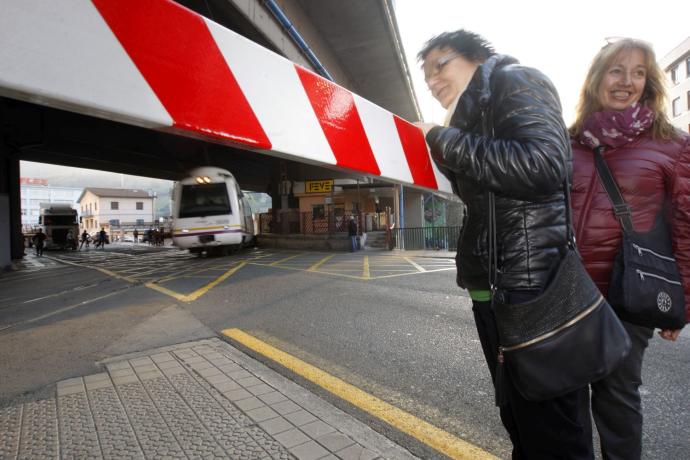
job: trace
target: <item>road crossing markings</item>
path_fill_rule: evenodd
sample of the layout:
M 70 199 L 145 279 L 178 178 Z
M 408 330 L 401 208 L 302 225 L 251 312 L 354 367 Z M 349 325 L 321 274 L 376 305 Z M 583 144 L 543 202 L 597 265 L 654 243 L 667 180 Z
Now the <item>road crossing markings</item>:
M 91 265 L 82 264 L 78 264 L 64 259 L 55 259 L 51 257 L 45 256 L 52 260 L 56 260 L 60 262 L 75 266 L 89 268 L 93 269 L 112 277 L 126 281 L 135 285 L 137 282 L 136 280 L 126 276 L 122 276 L 118 274 L 107 269 Z
M 404 257 L 404 261 L 405 260 L 418 270 L 420 272 L 426 272 L 427 270 L 423 267 L 416 263 L 408 257 Z
M 187 295 L 183 295 L 152 282 L 144 284 L 145 286 L 185 302 L 190 302 L 195 300 L 203 295 L 211 289 L 231 276 L 247 264 L 247 261 L 243 261 L 236 266 L 227 271 L 222 275 L 213 281 L 202 287 Z
M 363 263 L 362 278 L 365 279 L 371 279 L 370 273 L 369 262 L 369 256 L 365 255 L 363 259 Z
M 231 339 L 277 363 L 351 404 L 449 457 L 454 459 L 465 460 L 498 460 L 495 456 L 474 445 L 436 427 L 330 374 L 272 346 L 250 335 L 239 329 L 231 328 L 221 332 Z
M 273 262 L 267 265 L 272 266 L 276 266 L 283 263 L 298 257 L 307 254 L 305 253 L 299 253 L 294 255 L 278 260 Z
M 309 267 L 306 271 L 311 272 L 316 272 L 319 267 L 320 267 L 326 262 L 335 256 L 335 253 L 330 255 L 323 258 L 319 261 Z

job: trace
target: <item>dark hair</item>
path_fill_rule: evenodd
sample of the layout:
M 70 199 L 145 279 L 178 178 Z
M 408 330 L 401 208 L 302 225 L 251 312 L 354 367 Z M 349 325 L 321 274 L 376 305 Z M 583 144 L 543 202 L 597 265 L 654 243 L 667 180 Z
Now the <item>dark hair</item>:
M 447 47 L 452 49 L 469 61 L 477 63 L 483 63 L 491 56 L 495 54 L 493 46 L 485 39 L 481 35 L 461 29 L 453 32 L 445 32 L 428 40 L 422 49 L 417 55 L 418 61 L 423 61 L 433 49 Z

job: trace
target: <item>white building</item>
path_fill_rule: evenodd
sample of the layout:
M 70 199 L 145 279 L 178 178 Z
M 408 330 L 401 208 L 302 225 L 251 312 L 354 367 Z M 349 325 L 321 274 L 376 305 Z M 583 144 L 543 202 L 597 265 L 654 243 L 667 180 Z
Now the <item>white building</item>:
M 668 112 L 671 122 L 677 127 L 683 131 L 690 132 L 690 37 L 689 37 L 660 60 L 660 64 L 667 75 L 669 83 L 669 104 Z
M 82 188 L 58 187 L 50 187 L 46 179 L 27 178 L 21 177 L 20 184 L 21 218 L 23 227 L 33 227 L 37 225 L 39 220 L 41 203 L 51 203 L 68 204 L 79 211 L 77 202 L 83 190 Z
M 154 219 L 154 198 L 147 191 L 141 190 L 87 187 L 78 199 L 80 213 L 82 217 L 80 231 L 86 231 L 90 233 L 98 232 L 103 227 L 109 234 L 112 229 L 131 228 L 142 228 L 152 226 Z

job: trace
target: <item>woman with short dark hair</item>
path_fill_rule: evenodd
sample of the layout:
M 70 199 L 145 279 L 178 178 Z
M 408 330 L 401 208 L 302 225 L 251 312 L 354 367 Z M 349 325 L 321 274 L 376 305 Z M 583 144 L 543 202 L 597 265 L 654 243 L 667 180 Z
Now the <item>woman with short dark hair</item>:
M 427 84 L 432 94 L 449 113 L 444 127 L 420 123 L 436 165 L 450 181 L 455 192 L 467 206 L 467 218 L 457 247 L 457 284 L 470 292 L 477 330 L 489 369 L 495 381 L 499 347 L 496 319 L 492 310 L 489 280 L 488 217 L 490 191 L 495 195 L 495 215 L 497 242 L 498 295 L 511 304 L 525 302 L 535 298 L 546 288 L 567 247 L 565 198 L 563 193 L 570 153 L 568 133 L 563 121 L 558 94 L 548 78 L 536 69 L 522 66 L 512 57 L 496 54 L 490 44 L 479 35 L 463 30 L 442 34 L 430 40 L 419 54 Z M 513 444 L 512 459 L 593 459 L 588 386 L 561 396 L 541 402 L 528 401 L 519 393 L 506 370 L 505 385 L 506 401 L 500 401 L 500 416 Z

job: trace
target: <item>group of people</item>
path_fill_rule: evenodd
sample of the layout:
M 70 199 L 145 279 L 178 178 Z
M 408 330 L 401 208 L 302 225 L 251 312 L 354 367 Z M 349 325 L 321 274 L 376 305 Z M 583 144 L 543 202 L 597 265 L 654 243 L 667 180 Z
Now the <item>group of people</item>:
M 94 248 L 98 248 L 105 249 L 105 246 L 108 242 L 108 237 L 106 232 L 103 227 L 99 232 L 97 232 L 95 237 L 93 237 L 85 230 L 81 233 L 80 239 L 79 249 L 80 251 L 85 245 L 88 250 L 92 241 L 94 244 Z
M 664 75 L 648 42 L 628 38 L 608 42 L 596 53 L 581 90 L 576 120 L 569 128 L 564 124 L 559 97 L 550 80 L 538 70 L 521 65 L 514 57 L 497 54 L 485 38 L 464 29 L 432 37 L 418 54 L 430 92 L 448 112 L 444 126 L 420 123 L 433 158 L 467 208 L 467 216 L 457 255 L 457 284 L 470 292 L 477 330 L 488 367 L 494 379 L 500 343 L 491 300 L 497 291 L 511 305 L 537 298 L 549 284 L 567 244 L 565 179 L 570 186 L 574 234 L 586 270 L 606 297 L 614 261 L 623 232 L 594 166 L 594 148 L 603 155 L 630 208 L 635 231 L 648 231 L 661 210 L 667 220 L 685 294 L 686 322 L 690 322 L 690 137 L 671 126 L 664 109 Z M 604 459 L 640 460 L 642 448 L 641 370 L 644 353 L 654 329 L 622 322 L 631 339 L 631 351 L 619 366 L 605 378 L 553 399 L 538 402 L 526 400 L 516 389 L 509 373 L 503 377 L 508 392 L 499 408 L 501 420 L 513 444 L 512 459 L 594 459 L 591 419 L 592 415 L 599 434 Z M 489 260 L 489 212 L 491 208 L 497 243 L 493 260 Z M 493 261 L 498 274 L 496 291 L 490 290 L 489 276 Z M 661 330 L 658 335 L 667 340 L 676 340 L 681 330 Z M 495 206 L 489 206 L 489 195 L 495 196 Z

